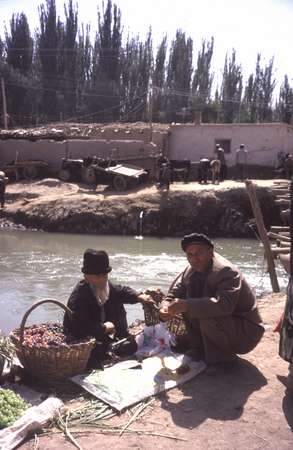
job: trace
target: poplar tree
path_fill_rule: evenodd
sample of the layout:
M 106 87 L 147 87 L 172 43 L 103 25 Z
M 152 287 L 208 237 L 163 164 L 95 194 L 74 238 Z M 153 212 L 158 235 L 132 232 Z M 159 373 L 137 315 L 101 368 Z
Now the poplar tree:
M 6 41 L 7 63 L 15 69 L 19 70 L 22 74 L 26 75 L 30 72 L 32 64 L 33 46 L 33 40 L 30 31 L 26 16 L 22 13 L 20 14 L 13 14 L 10 23 L 10 35 L 6 29 L 5 35 Z
M 152 97 L 153 95 L 152 104 L 153 107 L 152 114 L 153 121 L 158 122 L 166 120 L 165 106 L 166 100 L 165 86 L 166 80 L 166 65 L 167 43 L 167 36 L 165 35 L 162 40 L 157 50 L 154 67 L 152 79 Z
M 185 121 L 188 111 L 189 101 L 191 89 L 192 62 L 193 42 L 191 38 L 186 38 L 185 33 L 181 30 L 177 30 L 175 39 L 172 42 L 170 50 L 167 73 L 167 79 L 166 83 L 167 89 L 167 99 L 166 112 L 168 121 Z
M 293 90 L 289 83 L 287 74 L 286 76 L 285 74 L 284 79 L 284 80 L 280 88 L 279 96 L 278 101 L 276 105 L 276 110 L 277 120 L 288 123 L 290 123 L 292 118 L 293 104 Z
M 30 31 L 26 15 L 22 14 L 13 14 L 10 23 L 10 30 L 5 30 L 5 44 L 7 71 L 5 79 L 6 85 L 7 107 L 10 119 L 9 121 L 12 126 L 21 124 L 24 125 L 29 123 L 32 119 L 34 98 L 36 98 L 35 92 L 30 88 L 36 86 L 32 77 L 33 40 Z
M 261 55 L 259 52 L 256 63 L 255 73 L 250 75 L 246 85 L 244 97 L 244 101 L 245 119 L 249 122 L 253 123 L 257 122 L 272 121 L 273 114 L 272 101 L 273 94 L 276 82 L 273 78 L 273 57 L 268 64 L 261 68 Z
M 141 42 L 138 36 L 132 38 L 128 37 L 122 61 L 122 66 L 121 103 L 121 119 L 124 121 L 138 121 L 147 120 L 148 110 L 148 102 L 149 86 L 151 77 L 152 63 L 152 34 L 150 29 L 145 41 L 146 42 Z
M 233 48 L 231 57 L 229 59 L 226 53 L 223 75 L 221 91 L 222 115 L 222 121 L 225 123 L 232 123 L 240 120 L 241 94 L 242 96 L 242 72 L 241 65 L 236 63 L 236 52 Z
M 122 34 L 121 29 L 121 13 L 116 4 L 112 5 L 112 1 L 108 0 L 106 8 L 102 2 L 102 14 L 98 9 L 98 31 L 96 35 L 93 56 L 93 93 L 97 97 L 93 97 L 91 105 L 93 112 L 97 112 L 96 116 L 98 120 L 105 121 L 114 121 L 119 118 L 120 100 L 119 96 L 120 88 L 120 67 L 121 45 Z
M 90 26 L 82 24 L 81 29 L 78 34 L 77 55 L 77 61 L 76 65 L 77 75 L 77 113 L 81 121 L 87 121 L 89 118 L 88 113 L 89 115 L 91 93 L 92 71 L 92 57 L 93 49 L 92 45 L 90 41 Z
M 46 0 L 46 4 L 42 4 L 39 8 L 40 30 L 38 34 L 38 50 L 40 63 L 42 90 L 42 111 L 45 116 L 44 119 L 50 121 L 54 121 L 59 118 L 58 109 L 58 99 L 57 95 L 59 78 L 58 77 L 58 60 L 60 37 L 60 29 L 61 31 L 60 20 L 57 24 L 56 7 L 55 0 Z
M 195 69 L 192 82 L 192 87 L 191 104 L 193 111 L 202 111 L 202 117 L 203 121 L 209 121 L 210 110 L 212 106 L 210 103 L 211 101 L 211 91 L 214 75 L 211 71 L 211 62 L 213 54 L 214 40 L 212 37 L 211 41 L 203 40 L 201 50 L 199 50 L 197 58 L 197 65 Z
M 59 103 L 59 112 L 61 108 L 66 119 L 76 115 L 77 89 L 77 43 L 78 19 L 78 11 L 73 7 L 72 0 L 68 0 L 68 6 L 64 5 L 65 17 L 65 23 L 58 22 L 59 28 L 58 36 L 60 37 L 60 41 L 58 45 L 60 48 L 60 52 L 58 58 L 58 71 L 59 81 L 58 86 L 59 96 L 63 101 Z

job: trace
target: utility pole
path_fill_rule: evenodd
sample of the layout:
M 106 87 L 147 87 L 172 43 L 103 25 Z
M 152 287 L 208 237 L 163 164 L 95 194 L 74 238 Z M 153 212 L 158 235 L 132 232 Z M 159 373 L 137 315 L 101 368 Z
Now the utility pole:
M 6 97 L 5 88 L 4 79 L 2 76 L 1 81 L 2 98 L 3 110 L 3 120 L 4 128 L 6 129 L 8 128 L 7 121 L 7 112 Z
M 151 84 L 150 88 L 149 99 L 149 118 L 150 136 L 150 142 L 152 142 L 153 124 L 152 124 L 153 106 L 153 87 Z

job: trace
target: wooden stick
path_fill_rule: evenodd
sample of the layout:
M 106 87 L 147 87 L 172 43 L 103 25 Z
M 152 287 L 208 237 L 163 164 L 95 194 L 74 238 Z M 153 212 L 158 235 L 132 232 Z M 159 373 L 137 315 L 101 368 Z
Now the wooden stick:
M 276 199 L 275 202 L 275 204 L 280 206 L 284 206 L 288 207 L 290 203 L 289 199 L 287 200 L 280 199 Z
M 265 256 L 267 261 L 268 266 L 268 270 L 270 277 L 273 292 L 279 292 L 280 290 L 275 268 L 274 259 L 273 255 L 271 251 L 270 243 L 264 223 L 262 214 L 256 194 L 255 185 L 249 180 L 245 181 L 252 208 L 256 221 L 257 228 L 264 247 Z
M 274 247 L 276 248 L 272 248 L 271 250 L 274 256 L 281 254 L 285 254 L 290 253 L 290 247 Z
M 34 441 L 33 450 L 38 450 L 39 448 L 39 439 L 37 434 L 35 432 L 34 437 Z
M 271 226 L 270 231 L 275 232 L 289 232 L 290 228 L 289 226 Z
M 71 434 L 84 435 L 88 435 L 88 433 L 93 432 L 106 434 L 110 434 L 112 433 L 116 434 L 121 431 L 120 430 L 119 428 L 112 427 L 104 428 L 97 426 L 95 426 L 94 432 L 92 429 L 78 430 L 71 430 Z M 144 430 L 140 430 L 126 429 L 125 431 L 126 433 L 143 435 L 147 435 L 167 438 L 169 439 L 183 441 L 187 442 L 189 440 L 187 439 L 171 435 L 158 433 Z M 42 433 L 42 436 L 47 435 L 64 433 L 60 430 L 55 430 L 57 431 L 51 431 Z
M 66 417 L 66 421 L 64 422 L 61 416 L 61 414 L 59 418 L 60 423 L 62 426 L 63 427 L 63 431 L 65 435 L 76 448 L 78 448 L 78 450 L 83 450 L 82 448 L 75 439 L 72 435 L 68 428 L 67 424 L 68 414 Z
M 120 434 L 119 432 L 119 437 L 121 437 L 126 429 L 127 429 L 130 424 L 134 422 L 141 412 L 146 408 L 152 403 L 156 400 L 155 399 L 151 399 L 150 401 L 140 406 L 142 407 L 138 408 L 130 419 L 122 428 Z
M 281 235 L 282 234 L 272 233 L 274 232 L 269 232 L 268 231 L 267 236 L 273 239 L 279 240 L 282 241 L 291 242 L 290 237 Z

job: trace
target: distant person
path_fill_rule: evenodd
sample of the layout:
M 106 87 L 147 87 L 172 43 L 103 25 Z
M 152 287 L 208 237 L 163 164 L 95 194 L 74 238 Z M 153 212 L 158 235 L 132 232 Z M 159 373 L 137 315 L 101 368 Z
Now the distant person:
M 227 168 L 224 149 L 219 145 L 221 144 L 216 144 L 215 154 L 221 163 L 220 177 L 220 181 L 224 181 L 227 177 Z
M 206 184 L 208 183 L 208 179 L 210 167 L 210 161 L 209 159 L 204 157 L 200 159 L 199 163 L 198 176 L 198 180 L 201 185 L 202 183 Z
M 291 179 L 291 178 L 293 174 L 293 158 L 291 154 L 289 153 L 288 152 L 285 156 L 284 161 L 284 171 L 286 179 Z
M 161 188 L 166 187 L 167 190 L 169 190 L 172 173 L 171 175 L 171 167 L 169 159 L 161 152 L 157 160 L 157 166 L 158 174 L 157 176 L 158 188 Z
M 189 264 L 175 279 L 170 288 L 166 299 L 162 303 L 160 314 L 163 321 L 182 313 L 187 330 L 187 335 L 189 346 L 188 354 L 196 360 L 204 360 L 207 364 L 212 366 L 210 371 L 232 367 L 230 363 L 237 362 L 237 354 L 245 354 L 253 350 L 263 336 L 264 329 L 258 310 L 255 296 L 240 270 L 225 258 L 214 252 L 214 246 L 211 240 L 204 234 L 194 233 L 184 236 L 180 244 Z
M 212 183 L 215 184 L 219 184 L 220 180 L 221 167 L 221 163 L 219 159 L 213 159 L 210 163 L 211 172 L 212 178 Z
M 168 163 L 169 161 L 167 157 L 162 153 L 164 152 L 160 152 L 157 159 L 157 165 L 158 169 L 163 163 Z
M 96 346 L 93 350 L 90 359 L 89 366 L 94 366 L 105 359 L 109 351 L 111 351 L 111 345 L 120 340 L 125 339 L 115 350 L 116 355 L 121 357 L 130 356 L 136 352 L 137 346 L 134 337 L 129 334 L 124 304 L 149 303 L 154 303 L 151 297 L 145 294 L 139 294 L 130 287 L 114 284 L 108 280 L 108 275 L 112 269 L 109 263 L 109 259 L 108 254 L 104 251 L 99 251 L 92 249 L 87 249 L 84 253 L 82 271 L 84 275 L 83 279 L 77 283 L 69 298 L 67 305 L 72 310 L 72 316 L 65 314 L 63 323 L 65 332 L 71 334 L 77 338 L 84 338 L 90 336 L 96 338 Z
M 2 171 L 0 171 L 0 201 L 1 209 L 3 209 L 5 205 L 5 198 L 6 184 L 6 180 L 5 173 Z
M 236 151 L 236 179 L 241 181 L 245 181 L 244 180 L 246 176 L 246 170 L 248 154 L 247 150 L 245 148 L 244 144 L 241 144 L 239 148 Z
M 161 164 L 159 173 L 158 186 L 159 188 L 163 188 L 165 187 L 168 191 L 169 189 L 172 176 L 171 166 L 169 162 L 167 163 L 165 163 Z

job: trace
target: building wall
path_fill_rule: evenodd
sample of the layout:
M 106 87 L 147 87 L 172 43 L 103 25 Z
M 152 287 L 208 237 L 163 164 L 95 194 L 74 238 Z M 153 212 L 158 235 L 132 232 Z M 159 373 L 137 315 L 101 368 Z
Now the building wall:
M 189 159 L 194 162 L 198 161 L 203 157 L 214 157 L 215 140 L 227 139 L 231 141 L 231 153 L 226 154 L 226 158 L 228 166 L 233 166 L 235 163 L 236 150 L 242 142 L 248 151 L 248 164 L 256 164 L 271 166 L 276 165 L 277 155 L 278 151 L 293 152 L 293 127 L 285 124 L 278 123 L 274 124 L 209 124 L 187 125 L 174 125 L 170 127 L 169 146 L 169 155 L 170 159 Z
M 131 162 L 137 165 L 141 165 L 145 163 L 144 167 L 153 171 L 153 159 L 157 156 L 158 148 L 154 143 L 145 143 L 140 140 L 121 140 L 111 141 L 99 139 L 100 140 L 73 140 L 60 142 L 54 141 L 41 140 L 34 142 L 27 140 L 8 139 L 0 142 L 0 163 L 8 163 L 16 159 L 17 152 L 19 160 L 27 160 L 31 159 L 38 160 L 43 160 L 49 163 L 49 170 L 56 173 L 60 168 L 62 157 L 81 158 L 91 156 L 96 156 L 104 158 L 109 156 L 120 161 Z
M 48 162 L 51 170 L 58 170 L 60 166 L 60 159 L 66 156 L 67 148 L 67 142 L 65 141 L 61 142 L 42 140 L 34 142 L 26 140 L 9 139 L 9 140 L 0 141 L 0 163 L 8 163 L 16 159 L 17 152 L 19 160 L 29 160 L 27 159 L 42 160 Z

